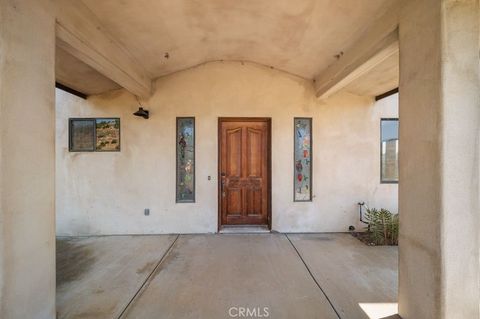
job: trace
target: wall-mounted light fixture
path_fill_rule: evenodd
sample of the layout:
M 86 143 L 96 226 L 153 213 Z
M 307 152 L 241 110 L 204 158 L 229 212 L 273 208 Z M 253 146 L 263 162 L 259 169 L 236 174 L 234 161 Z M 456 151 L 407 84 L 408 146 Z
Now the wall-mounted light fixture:
M 144 119 L 148 119 L 149 117 L 149 112 L 148 110 L 144 110 L 143 107 L 139 107 L 138 111 L 134 112 L 133 115 L 143 117 Z
M 135 113 L 134 111 L 133 115 L 141 117 L 145 118 L 143 119 L 148 119 L 149 117 L 149 111 L 144 109 L 141 104 L 137 96 L 134 97 L 138 100 L 137 101 L 139 106 L 139 108 Z

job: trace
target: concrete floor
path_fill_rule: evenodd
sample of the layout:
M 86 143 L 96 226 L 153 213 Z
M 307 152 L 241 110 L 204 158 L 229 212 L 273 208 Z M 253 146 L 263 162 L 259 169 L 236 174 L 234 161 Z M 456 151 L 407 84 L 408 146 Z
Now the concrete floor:
M 246 318 L 272 318 L 369 319 L 386 318 L 396 312 L 397 270 L 397 247 L 369 247 L 347 234 L 223 234 L 209 235 L 115 236 L 79 238 L 59 238 L 57 242 L 57 309 L 59 318 L 242 318 L 242 308 Z

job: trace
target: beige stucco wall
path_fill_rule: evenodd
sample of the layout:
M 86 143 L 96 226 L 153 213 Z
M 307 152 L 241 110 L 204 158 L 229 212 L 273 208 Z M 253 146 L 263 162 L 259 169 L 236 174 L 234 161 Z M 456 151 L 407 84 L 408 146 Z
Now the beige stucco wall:
M 52 12 L 52 3 L 48 0 L 26 0 L 22 1 L 2 0 L 0 4 L 0 213 L 0 318 L 5 319 L 27 318 L 50 319 L 55 317 L 55 220 L 54 203 L 55 119 L 54 63 L 55 55 L 55 21 Z
M 324 103 L 315 97 L 311 82 L 259 65 L 236 62 L 213 62 L 156 80 L 156 93 L 147 101 L 143 101 L 151 113 L 151 118 L 146 120 L 131 115 L 138 107 L 134 97 L 125 91 L 121 90 L 83 100 L 57 90 L 56 204 L 57 208 L 57 235 L 72 235 L 142 233 L 185 233 L 216 232 L 217 225 L 217 117 L 272 117 L 272 229 L 284 232 L 346 231 L 349 225 L 359 226 L 357 201 L 366 201 L 370 206 L 385 207 L 397 212 L 397 185 L 380 184 L 380 117 L 397 117 L 397 96 L 392 96 L 375 104 L 372 98 L 360 97 L 345 93 L 337 95 Z M 107 117 L 121 117 L 121 153 L 68 153 L 68 117 Z M 196 116 L 196 204 L 175 204 L 175 120 L 176 116 Z M 293 120 L 295 116 L 313 117 L 313 192 L 315 197 L 311 203 L 293 203 Z M 143 208 L 151 208 L 150 216 L 143 216 Z
M 400 42 L 400 173 L 399 205 L 401 210 L 399 248 L 399 313 L 402 318 L 449 319 L 480 318 L 479 303 L 479 197 L 478 171 L 479 166 L 480 98 L 479 64 L 478 55 L 479 50 L 480 12 L 478 0 L 422 0 L 404 1 L 401 13 L 399 34 Z

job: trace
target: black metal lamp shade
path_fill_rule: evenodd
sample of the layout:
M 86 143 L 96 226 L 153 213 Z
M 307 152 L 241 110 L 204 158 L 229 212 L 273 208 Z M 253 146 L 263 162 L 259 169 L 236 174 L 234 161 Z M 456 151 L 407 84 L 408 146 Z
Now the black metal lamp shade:
M 144 110 L 143 107 L 139 107 L 138 111 L 134 112 L 133 115 L 143 117 L 144 119 L 148 119 L 149 117 L 149 112 L 148 110 Z

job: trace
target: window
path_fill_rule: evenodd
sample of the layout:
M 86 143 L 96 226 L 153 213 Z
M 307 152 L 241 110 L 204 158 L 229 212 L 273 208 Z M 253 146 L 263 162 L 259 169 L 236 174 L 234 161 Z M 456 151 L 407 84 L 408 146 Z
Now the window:
M 69 152 L 91 152 L 120 151 L 120 118 L 77 118 L 75 119 L 69 119 Z
M 76 151 L 80 152 L 85 151 L 95 151 L 94 137 L 95 129 L 94 130 L 95 124 L 94 120 L 90 119 L 70 119 L 70 128 L 69 132 L 70 140 L 69 151 Z
M 311 201 L 312 199 L 312 118 L 294 118 L 294 202 Z
M 381 183 L 398 183 L 398 119 L 381 119 Z
M 191 203 L 195 202 L 195 118 L 191 117 L 178 117 L 176 127 L 176 203 Z

